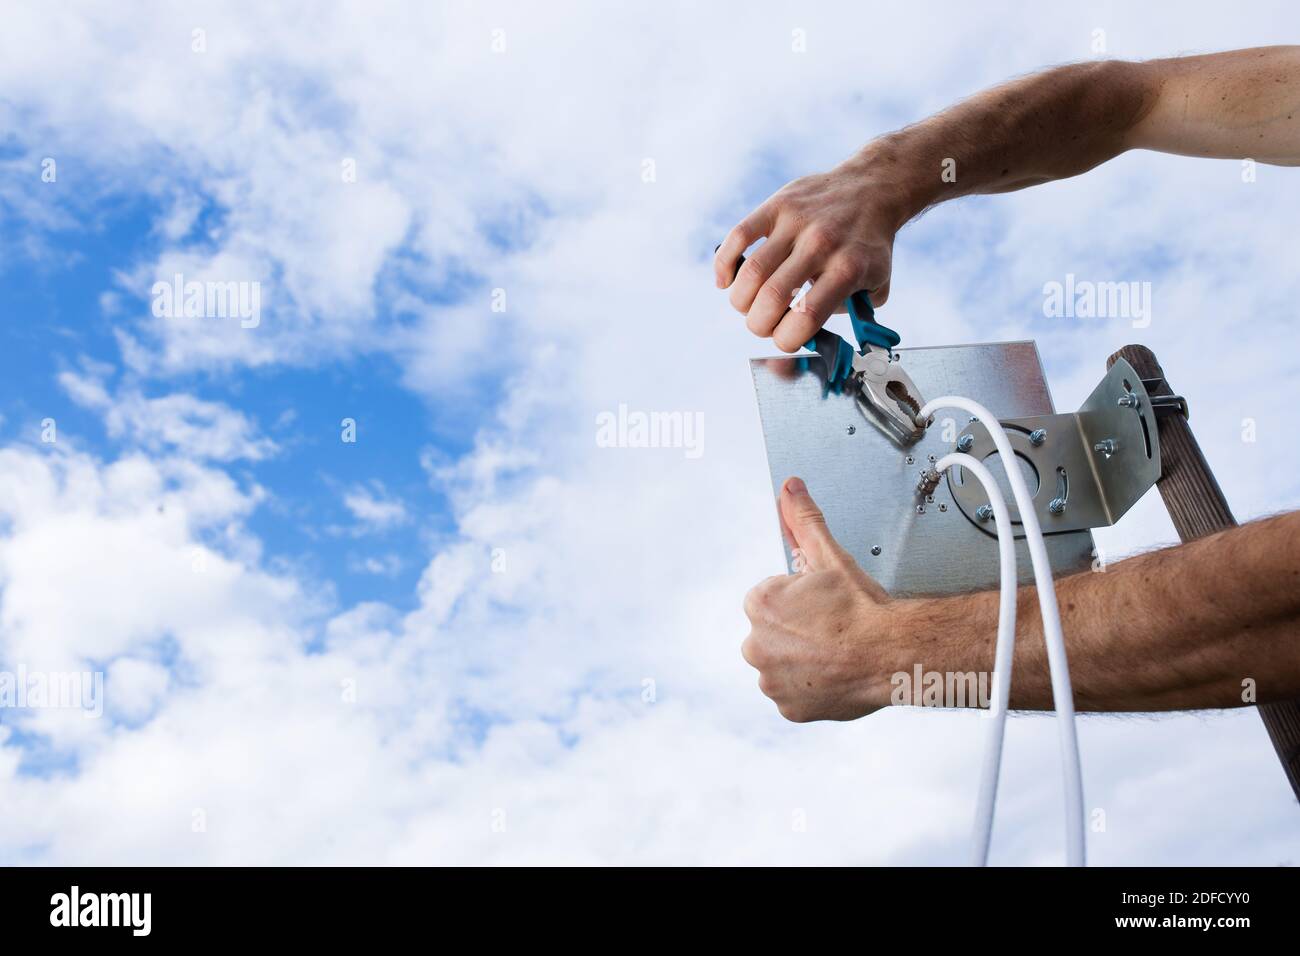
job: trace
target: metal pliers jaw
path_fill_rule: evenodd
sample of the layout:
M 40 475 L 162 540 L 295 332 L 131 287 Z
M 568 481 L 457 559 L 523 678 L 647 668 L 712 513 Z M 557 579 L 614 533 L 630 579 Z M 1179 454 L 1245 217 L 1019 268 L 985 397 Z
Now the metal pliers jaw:
M 858 291 L 845 302 L 859 347 L 857 352 L 835 333 L 822 329 L 804 346 L 823 356 L 827 363 L 828 384 L 833 388 L 846 387 L 852 392 L 864 416 L 878 425 L 898 443 L 907 444 L 921 437 L 930 422 L 919 417 L 924 400 L 910 377 L 898 364 L 892 348 L 901 340 L 897 333 L 875 322 L 874 309 L 866 292 Z
M 876 420 L 898 441 L 905 444 L 920 439 L 930 422 L 920 416 L 923 400 L 919 391 L 906 372 L 900 367 L 890 350 L 867 342 L 853 359 L 850 376 L 854 384 L 854 395 L 864 414 Z

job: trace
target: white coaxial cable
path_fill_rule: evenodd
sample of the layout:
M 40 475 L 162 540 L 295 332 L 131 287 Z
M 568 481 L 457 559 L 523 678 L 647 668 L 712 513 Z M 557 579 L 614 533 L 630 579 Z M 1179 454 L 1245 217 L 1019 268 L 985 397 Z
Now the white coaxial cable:
M 1066 854 L 1068 866 L 1085 865 L 1085 828 L 1081 768 L 1068 663 L 1053 579 L 1042 533 L 1030 494 L 1006 433 L 996 418 L 978 402 L 959 396 L 942 396 L 926 403 L 917 417 L 926 421 L 939 408 L 957 408 L 975 416 L 986 428 L 996 447 L 1015 499 L 1031 559 L 1041 613 L 1062 754 L 1066 824 Z
M 1003 494 L 992 474 L 983 463 L 968 454 L 950 453 L 934 464 L 935 473 L 942 475 L 950 467 L 963 467 L 981 483 L 991 505 L 998 539 L 1000 570 L 1000 591 L 999 612 L 988 726 L 980 777 L 972 839 L 972 863 L 977 866 L 986 865 L 991 838 L 1010 689 L 1015 637 L 1018 582 L 1014 532 Z

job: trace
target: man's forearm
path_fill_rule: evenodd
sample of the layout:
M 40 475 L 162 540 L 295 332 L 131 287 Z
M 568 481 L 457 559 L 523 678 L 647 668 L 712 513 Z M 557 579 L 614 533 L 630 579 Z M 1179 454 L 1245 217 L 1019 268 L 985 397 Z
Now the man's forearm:
M 1018 79 L 981 92 L 932 117 L 874 140 L 845 165 L 861 167 L 871 178 L 891 182 L 897 189 L 900 223 L 938 202 L 970 194 L 1001 192 L 1080 174 L 1124 151 L 1129 132 L 1153 102 L 1151 85 L 1144 82 L 1140 65 L 1117 60 L 1060 67 Z
M 1150 90 L 1151 104 L 1127 137 L 1129 147 L 1193 156 L 1221 158 L 1252 158 L 1259 162 L 1281 165 L 1300 165 L 1300 46 L 1274 46 L 1155 61 L 1138 65 L 1146 72 L 1144 83 Z
M 1300 696 L 1300 512 L 1246 525 L 1182 546 L 1137 556 L 1096 573 L 1083 573 L 1059 580 L 1057 587 L 1077 709 L 1097 711 L 1143 711 L 1230 707 Z M 945 598 L 899 602 L 902 631 L 917 639 L 912 649 L 924 669 L 956 672 L 987 671 L 992 665 L 998 601 L 996 591 Z M 1011 689 L 1013 708 L 1046 710 L 1053 706 L 1041 620 L 1034 588 L 1023 588 L 1019 596 L 1017 638 Z
M 1300 150 L 1300 47 L 1272 47 L 1147 62 L 1102 61 L 1054 68 L 986 90 L 934 116 L 873 141 L 845 165 L 896 187 L 897 219 L 900 224 L 937 202 L 970 194 L 1003 192 L 1078 175 L 1133 147 L 1200 156 L 1253 157 L 1263 162 L 1296 163 Z

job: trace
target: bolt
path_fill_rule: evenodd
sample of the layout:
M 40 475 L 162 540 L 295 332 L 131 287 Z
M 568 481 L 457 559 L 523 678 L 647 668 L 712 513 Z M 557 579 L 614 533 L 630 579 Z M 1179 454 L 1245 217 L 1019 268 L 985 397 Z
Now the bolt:
M 917 488 L 918 494 L 930 496 L 932 501 L 932 492 L 937 486 L 940 480 L 940 474 L 932 468 L 921 470 Z
M 963 434 L 956 443 L 956 450 L 963 453 L 969 452 L 974 443 L 974 436 L 969 434 Z
M 1101 453 L 1107 458 L 1111 457 L 1118 449 L 1118 444 L 1113 438 L 1106 438 L 1094 445 L 1094 451 Z
M 1127 392 L 1119 398 L 1117 404 L 1121 407 L 1137 408 L 1139 401 L 1138 396 L 1131 392 Z
M 1029 439 L 1032 445 L 1039 446 L 1043 444 L 1047 436 L 1047 433 L 1045 429 L 1040 428 L 1030 432 Z
M 975 416 L 970 416 L 968 420 L 968 423 L 976 423 L 979 419 Z
M 847 427 L 847 435 L 853 435 L 856 431 L 856 426 L 851 425 Z
M 993 517 L 993 510 L 990 505 L 985 504 L 978 507 L 975 512 L 975 515 L 978 520 L 985 523 Z
M 1058 497 L 1059 498 L 1054 498 L 1049 502 L 1048 509 L 1051 514 L 1055 515 L 1059 515 L 1064 512 L 1066 504 L 1064 500 Z
M 871 547 L 870 552 L 874 556 L 879 556 L 882 550 L 880 545 L 875 545 Z

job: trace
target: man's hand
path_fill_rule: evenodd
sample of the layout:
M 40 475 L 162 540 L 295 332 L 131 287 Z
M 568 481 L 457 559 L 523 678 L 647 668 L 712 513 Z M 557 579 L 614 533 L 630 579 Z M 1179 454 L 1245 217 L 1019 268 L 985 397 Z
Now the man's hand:
M 809 176 L 789 183 L 733 228 L 714 256 L 717 287 L 730 289 L 731 306 L 747 316 L 747 327 L 759 337 L 771 337 L 778 348 L 792 354 L 813 336 L 854 291 L 868 289 L 874 306 L 882 305 L 888 297 L 894 237 L 910 214 L 889 180 L 876 165 L 857 156 L 828 173 Z M 734 265 L 749 246 L 765 236 L 767 240 L 746 258 L 737 275 Z M 807 296 L 791 306 L 804 284 L 814 283 Z
M 799 722 L 824 719 L 852 720 L 888 704 L 890 677 L 897 668 L 887 664 L 884 651 L 895 646 L 890 598 L 833 538 L 819 509 L 798 477 L 786 481 L 779 500 L 782 523 L 803 573 L 770 577 L 748 592 L 744 606 L 753 628 L 741 647 L 745 659 L 760 672 L 759 686 L 787 719 Z
M 867 289 L 877 307 L 888 298 L 894 237 L 904 224 L 933 204 L 970 194 L 1006 192 L 1077 175 L 1134 147 L 1204 157 L 1251 157 L 1265 163 L 1300 165 L 1300 47 L 1270 47 L 1138 63 L 1103 61 L 1057 67 L 986 90 L 935 116 L 875 140 L 831 172 L 795 180 L 773 195 L 733 228 L 715 255 L 716 285 L 731 289 L 730 304 L 747 317 L 748 328 L 786 352 L 799 350 L 855 290 Z M 812 290 L 791 307 L 803 284 L 812 281 Z M 739 257 L 764 237 L 738 270 Z

